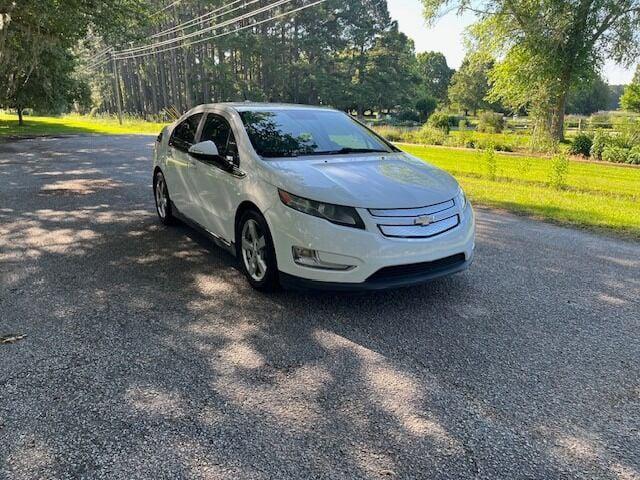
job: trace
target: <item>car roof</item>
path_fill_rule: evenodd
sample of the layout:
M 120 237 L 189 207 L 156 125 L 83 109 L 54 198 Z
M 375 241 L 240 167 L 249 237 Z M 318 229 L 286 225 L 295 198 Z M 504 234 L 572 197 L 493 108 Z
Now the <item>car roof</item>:
M 225 102 L 221 103 L 216 103 L 201 105 L 206 108 L 220 108 L 234 110 L 238 112 L 264 110 L 299 110 L 303 109 L 310 110 L 334 110 L 329 107 L 297 104 L 275 103 L 247 102 Z

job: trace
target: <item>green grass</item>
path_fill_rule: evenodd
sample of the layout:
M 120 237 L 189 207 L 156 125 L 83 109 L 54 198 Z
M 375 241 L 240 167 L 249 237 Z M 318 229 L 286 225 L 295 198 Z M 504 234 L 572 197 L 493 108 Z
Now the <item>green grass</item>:
M 92 117 L 73 115 L 54 117 L 24 116 L 24 126 L 18 126 L 18 119 L 16 115 L 0 113 L 0 138 L 7 137 L 37 136 L 86 133 L 101 134 L 158 134 L 165 124 L 149 122 L 141 120 L 126 118 L 121 126 L 116 117 Z
M 537 157 L 496 154 L 497 171 L 495 179 L 490 180 L 482 152 L 438 147 L 401 144 L 403 150 L 448 171 L 458 179 L 472 202 L 482 205 L 500 208 L 560 223 L 593 229 L 614 231 L 636 239 L 640 238 L 640 169 L 615 165 L 570 161 L 566 187 L 562 189 L 552 188 L 549 184 L 552 167 L 551 159 Z

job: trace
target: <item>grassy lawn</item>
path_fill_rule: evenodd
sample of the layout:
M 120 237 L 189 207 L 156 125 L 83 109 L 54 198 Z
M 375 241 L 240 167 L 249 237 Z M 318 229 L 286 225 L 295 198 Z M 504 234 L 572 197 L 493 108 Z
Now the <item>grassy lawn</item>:
M 142 120 L 124 119 L 123 126 L 119 124 L 117 118 L 111 117 L 96 117 L 92 118 L 84 116 L 72 115 L 57 117 L 24 116 L 24 126 L 18 126 L 17 115 L 0 113 L 0 138 L 7 137 L 36 136 L 85 133 L 104 134 L 158 134 L 165 124 L 148 122 Z
M 496 179 L 490 179 L 486 162 L 481 151 L 454 149 L 440 147 L 399 144 L 403 150 L 448 171 L 458 179 L 471 200 L 479 205 L 496 207 L 561 223 L 601 230 L 613 230 L 633 238 L 640 238 L 640 169 L 608 164 L 599 164 L 571 161 L 569 165 L 566 188 L 558 190 L 549 186 L 549 178 L 552 170 L 551 161 L 547 158 L 496 154 Z

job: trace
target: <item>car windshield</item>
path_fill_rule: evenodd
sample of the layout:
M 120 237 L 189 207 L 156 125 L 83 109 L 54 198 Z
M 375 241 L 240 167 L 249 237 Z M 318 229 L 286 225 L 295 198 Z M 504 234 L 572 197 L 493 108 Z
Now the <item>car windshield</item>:
M 301 155 L 327 155 L 349 153 L 390 152 L 394 149 L 376 135 L 342 112 L 330 110 L 296 109 L 287 110 L 262 110 L 244 111 L 240 113 L 251 143 L 258 154 L 263 157 L 293 157 Z

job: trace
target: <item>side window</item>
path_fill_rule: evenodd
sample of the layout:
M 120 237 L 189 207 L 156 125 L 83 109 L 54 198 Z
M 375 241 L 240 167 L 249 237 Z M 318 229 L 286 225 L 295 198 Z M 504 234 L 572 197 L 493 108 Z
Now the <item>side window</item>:
M 214 142 L 221 156 L 232 156 L 235 164 L 238 165 L 238 152 L 235 137 L 231 128 L 227 120 L 220 116 L 215 114 L 208 114 L 203 127 L 200 141 L 205 141 L 210 140 Z
M 189 117 L 182 122 L 175 128 L 169 141 L 169 145 L 179 150 L 186 152 L 195 142 L 195 138 L 200 121 L 203 115 L 202 113 L 198 113 Z

